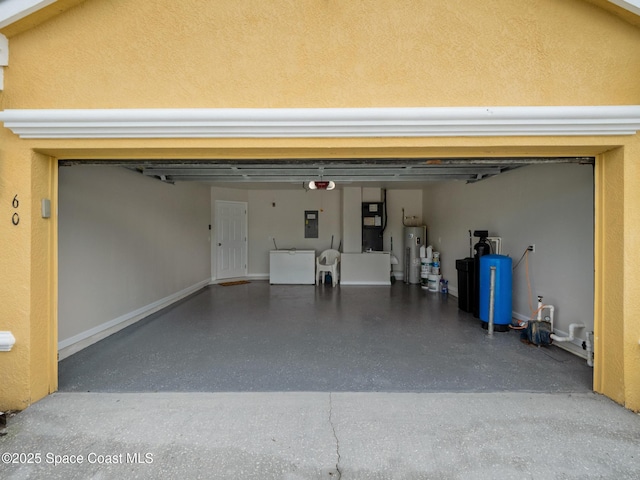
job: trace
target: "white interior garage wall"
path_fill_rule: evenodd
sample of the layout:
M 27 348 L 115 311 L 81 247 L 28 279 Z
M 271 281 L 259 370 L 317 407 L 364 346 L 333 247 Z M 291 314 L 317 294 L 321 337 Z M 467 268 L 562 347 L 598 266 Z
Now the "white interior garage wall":
M 58 322 L 60 359 L 195 291 L 210 282 L 210 187 L 193 183 L 167 184 L 122 168 L 89 166 L 60 167 L 59 174 L 59 300 Z
M 559 332 L 568 332 L 570 323 L 584 323 L 588 328 L 575 332 L 580 338 L 575 345 L 580 345 L 585 338 L 585 330 L 593 331 L 594 271 L 594 204 L 593 167 L 589 165 L 564 164 L 560 165 L 531 165 L 473 184 L 453 182 L 430 185 L 424 192 L 424 213 L 430 233 L 429 238 L 435 249 L 441 252 L 442 273 L 449 281 L 450 291 L 457 295 L 457 273 L 454 260 L 469 256 L 468 230 L 488 229 L 490 235 L 501 236 L 503 241 L 503 254 L 511 256 L 515 265 L 529 244 L 535 244 L 535 253 L 529 254 L 529 275 L 533 308 L 537 308 L 537 295 L 542 295 L 544 304 L 555 305 L 555 322 Z M 513 293 L 513 309 L 515 318 L 528 319 L 531 315 L 524 259 L 514 272 Z
M 341 190 L 327 191 L 310 191 L 286 189 L 252 189 L 212 187 L 211 192 L 211 202 L 213 206 L 216 200 L 248 202 L 248 269 L 250 277 L 267 279 L 269 274 L 269 251 L 274 249 L 274 238 L 279 249 L 295 248 L 300 249 L 312 249 L 319 253 L 331 246 L 331 238 L 333 234 L 333 247 L 337 249 L 342 241 L 344 246 L 348 240 L 343 225 L 345 208 L 343 204 L 345 197 Z M 384 236 L 384 250 L 390 250 L 393 236 L 395 254 L 401 259 L 403 243 L 402 208 L 407 215 L 415 216 L 417 222 L 422 223 L 422 190 L 411 190 L 389 189 L 387 193 L 388 215 L 388 224 Z M 319 239 L 304 239 L 304 210 L 319 210 Z M 360 232 L 361 201 L 357 200 L 356 211 L 355 229 Z M 361 240 L 359 236 L 353 251 L 360 251 Z M 401 263 L 393 269 L 402 278 Z M 215 251 L 212 255 L 212 262 L 215 262 Z M 215 229 L 215 217 L 211 221 Z M 212 272 L 215 272 L 215 264 L 212 264 Z M 369 198 L 371 202 L 379 199 Z M 348 187 L 351 191 L 357 187 Z
M 425 223 L 423 216 L 423 194 L 422 190 L 408 190 L 389 189 L 387 192 L 387 207 L 388 223 L 384 235 L 384 250 L 391 251 L 391 240 L 393 240 L 393 252 L 399 261 L 398 265 L 394 266 L 394 272 L 398 278 L 402 278 L 403 264 L 404 240 L 403 210 L 406 217 L 411 217 L 406 220 L 407 225 L 424 225 Z M 429 230 L 427 233 L 427 239 L 431 238 Z
M 297 190 L 248 190 L 248 225 L 249 247 L 248 261 L 249 275 L 256 278 L 269 278 L 269 251 L 274 249 L 274 238 L 279 249 L 295 248 L 301 250 L 307 249 L 314 250 L 318 253 L 330 247 L 333 235 L 333 247 L 337 249 L 340 243 L 342 235 L 342 194 L 341 190 L 325 191 L 306 191 L 301 188 Z M 305 218 L 303 213 L 307 210 L 318 210 L 318 238 L 305 238 Z

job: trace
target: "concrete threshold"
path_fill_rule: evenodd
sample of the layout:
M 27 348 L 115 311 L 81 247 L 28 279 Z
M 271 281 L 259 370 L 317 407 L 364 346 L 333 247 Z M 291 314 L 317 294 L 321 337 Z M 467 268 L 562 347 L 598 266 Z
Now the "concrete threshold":
M 258 393 L 55 393 L 8 420 L 6 435 L 0 438 L 0 479 L 44 478 L 55 479 L 117 478 L 300 479 L 568 479 L 572 478 L 631 479 L 640 478 L 640 417 L 606 398 L 593 393 L 542 393 L 514 392 L 468 393 L 348 393 L 312 392 Z

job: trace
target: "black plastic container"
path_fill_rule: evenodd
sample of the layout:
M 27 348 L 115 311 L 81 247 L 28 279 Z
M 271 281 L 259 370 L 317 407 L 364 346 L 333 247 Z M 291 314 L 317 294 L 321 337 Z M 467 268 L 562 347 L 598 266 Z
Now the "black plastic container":
M 475 259 L 470 257 L 456 260 L 456 268 L 458 272 L 458 308 L 466 312 L 472 312 L 475 300 Z
M 477 231 L 473 234 L 480 237 L 480 241 L 474 245 L 474 266 L 475 270 L 474 279 L 474 290 L 473 313 L 476 318 L 479 318 L 480 309 L 479 302 L 480 294 L 479 296 L 480 284 L 480 258 L 491 253 L 491 246 L 485 241 L 488 234 L 486 231 Z

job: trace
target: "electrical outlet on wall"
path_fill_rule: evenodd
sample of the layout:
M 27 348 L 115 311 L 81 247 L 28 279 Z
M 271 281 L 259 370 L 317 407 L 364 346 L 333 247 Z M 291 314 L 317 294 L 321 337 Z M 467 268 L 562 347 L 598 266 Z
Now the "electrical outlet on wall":
M 528 251 L 532 253 L 535 253 L 535 244 L 530 244 L 527 248 Z

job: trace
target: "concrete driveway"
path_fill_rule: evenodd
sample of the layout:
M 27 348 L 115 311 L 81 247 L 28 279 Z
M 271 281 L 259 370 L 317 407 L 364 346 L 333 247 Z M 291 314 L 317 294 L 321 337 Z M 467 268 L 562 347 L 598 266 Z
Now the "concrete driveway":
M 606 479 L 640 479 L 640 417 L 598 394 L 501 392 L 483 393 L 286 393 L 56 393 L 9 419 L 6 435 L 0 438 L 0 478 L 95 479 L 127 478 L 278 479 Z

